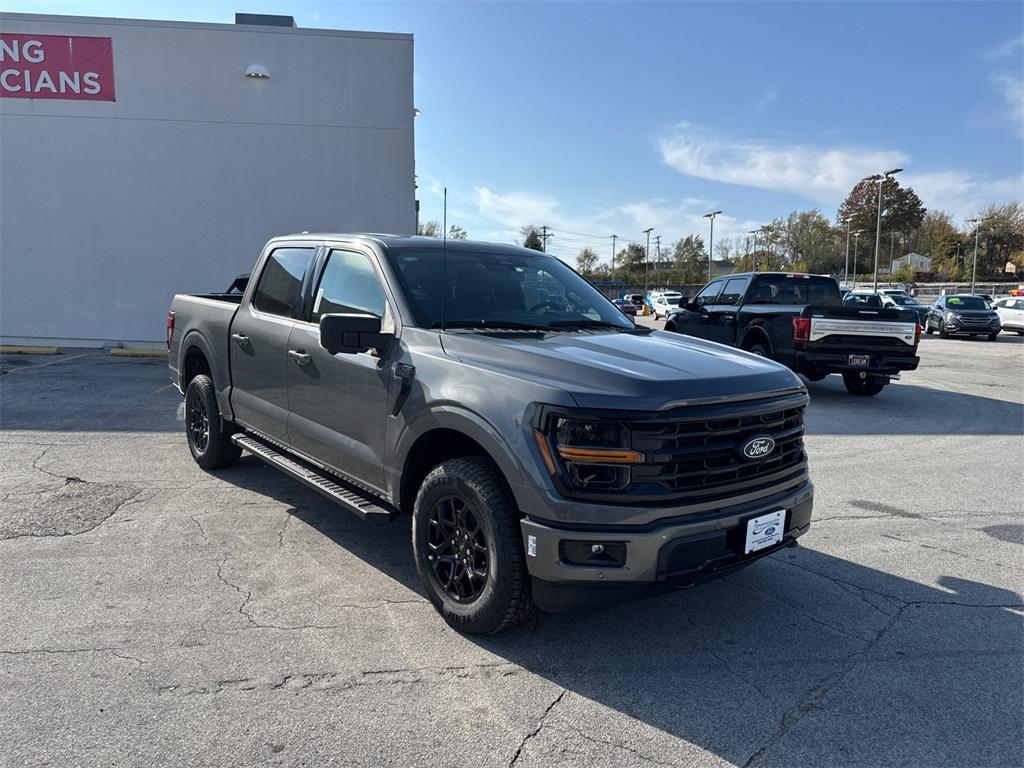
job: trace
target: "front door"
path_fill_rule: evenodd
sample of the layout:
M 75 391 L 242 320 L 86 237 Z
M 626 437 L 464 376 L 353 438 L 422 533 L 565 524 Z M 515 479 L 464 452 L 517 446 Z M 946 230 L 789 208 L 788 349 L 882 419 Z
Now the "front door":
M 300 308 L 304 282 L 313 263 L 314 247 L 278 247 L 267 257 L 249 301 L 242 302 L 231 325 L 231 338 L 229 343 L 232 386 L 231 400 L 236 419 L 244 426 L 282 442 L 286 442 L 288 411 L 286 371 L 287 343 Z
M 713 304 L 708 307 L 707 330 L 705 337 L 709 340 L 728 345 L 734 345 L 736 340 L 737 314 L 742 298 L 750 282 L 749 276 L 728 279 L 724 282 L 723 287 Z
M 392 318 L 374 260 L 368 254 L 354 250 L 329 250 L 314 292 L 308 321 L 296 322 L 287 346 L 292 355 L 287 366 L 288 394 L 290 412 L 289 433 L 291 444 L 298 450 L 337 470 L 342 474 L 380 491 L 384 489 L 383 452 L 388 391 L 392 378 L 388 352 L 396 343 L 394 339 L 387 350 L 331 355 L 319 343 L 319 319 L 324 314 L 347 313 L 368 313 L 382 318 L 382 331 L 394 331 Z
M 676 327 L 682 333 L 700 338 L 710 338 L 710 310 L 722 287 L 722 280 L 717 280 L 704 287 L 683 311 L 675 316 Z

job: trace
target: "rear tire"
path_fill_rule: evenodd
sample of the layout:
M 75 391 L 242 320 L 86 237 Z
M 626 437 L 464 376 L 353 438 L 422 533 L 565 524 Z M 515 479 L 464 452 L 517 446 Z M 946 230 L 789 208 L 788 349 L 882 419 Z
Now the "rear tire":
M 881 379 L 876 377 L 869 377 L 862 380 L 858 374 L 844 373 L 843 378 L 844 385 L 851 394 L 858 396 L 872 396 L 876 395 L 882 391 L 888 383 L 885 379 Z
M 536 610 L 531 598 L 529 575 L 526 568 L 519 514 L 512 498 L 495 466 L 485 458 L 473 456 L 448 460 L 433 469 L 423 481 L 414 503 L 412 531 L 414 556 L 418 573 L 429 600 L 450 626 L 464 633 L 490 635 L 523 621 Z
M 759 343 L 753 345 L 746 350 L 750 353 L 761 357 L 768 358 L 770 357 L 770 351 L 766 345 Z
M 665 331 L 676 332 L 675 322 L 667 321 L 665 327 Z
M 237 462 L 241 454 L 241 448 L 230 441 L 230 433 L 224 430 L 212 379 L 206 375 L 198 375 L 191 380 L 186 390 L 185 401 L 185 423 L 187 440 L 190 451 L 197 464 L 204 469 L 210 470 L 230 466 Z
M 998 333 L 988 334 L 988 339 L 991 341 L 995 341 L 1000 333 L 996 332 Z

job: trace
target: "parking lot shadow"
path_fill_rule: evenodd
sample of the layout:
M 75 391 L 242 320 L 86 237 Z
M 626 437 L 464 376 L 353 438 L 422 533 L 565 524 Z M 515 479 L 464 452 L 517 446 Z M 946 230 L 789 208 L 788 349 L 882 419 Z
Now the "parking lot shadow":
M 838 376 L 830 376 L 818 382 L 806 382 L 812 400 L 806 414 L 807 434 L 876 435 L 1007 435 L 1020 436 L 1024 427 L 1024 404 L 1011 401 L 905 383 L 890 384 L 876 397 L 858 397 L 849 395 Z
M 554 708 L 544 721 L 600 742 L 603 708 L 626 715 L 662 733 L 651 738 L 676 737 L 737 765 L 1016 765 L 1024 732 L 1023 598 L 1015 592 L 948 575 L 931 586 L 803 547 L 780 552 L 726 578 L 691 589 L 614 607 L 538 617 L 529 624 L 493 637 L 468 639 L 498 657 L 549 680 L 565 695 L 579 696 L 586 715 L 560 721 Z M 217 477 L 292 505 L 295 516 L 352 554 L 413 591 L 422 593 L 412 560 L 408 518 L 384 527 L 368 526 L 301 485 L 250 458 Z M 643 740 L 627 747 L 645 755 Z

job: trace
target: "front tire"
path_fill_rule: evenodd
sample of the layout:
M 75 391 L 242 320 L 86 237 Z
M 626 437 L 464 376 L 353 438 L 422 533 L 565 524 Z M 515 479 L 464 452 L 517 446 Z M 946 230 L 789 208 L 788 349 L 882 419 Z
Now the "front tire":
M 851 394 L 858 396 L 873 396 L 879 394 L 885 387 L 889 383 L 885 379 L 874 377 L 860 378 L 859 374 L 843 373 L 843 379 L 844 385 Z
M 223 425 L 212 379 L 206 375 L 198 375 L 191 380 L 186 390 L 185 401 L 185 423 L 187 440 L 190 451 L 197 464 L 204 469 L 210 470 L 230 466 L 237 462 L 241 454 L 241 448 L 231 442 L 229 433 L 223 431 Z
M 931 325 L 930 319 L 926 319 L 924 325 L 924 332 L 928 335 L 932 335 L 934 331 Z
M 448 460 L 433 469 L 423 481 L 414 503 L 412 531 L 414 556 L 418 573 L 429 600 L 450 626 L 464 633 L 490 635 L 523 621 L 535 610 L 531 597 L 519 519 L 515 504 L 498 471 L 488 459 L 473 456 Z
M 949 334 L 947 334 L 945 328 L 944 321 L 940 321 L 939 328 L 938 326 L 939 337 L 945 339 L 949 339 Z

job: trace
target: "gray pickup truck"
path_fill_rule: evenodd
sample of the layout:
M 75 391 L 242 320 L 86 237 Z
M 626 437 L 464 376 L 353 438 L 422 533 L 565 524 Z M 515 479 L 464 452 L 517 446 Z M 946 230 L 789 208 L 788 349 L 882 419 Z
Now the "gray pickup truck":
M 795 374 L 776 362 L 710 342 L 638 327 L 561 260 L 514 246 L 415 237 L 302 233 L 269 241 L 241 293 L 175 296 L 167 320 L 170 378 L 185 397 L 185 427 L 191 455 L 206 470 L 229 466 L 246 450 L 372 523 L 411 514 L 414 557 L 425 591 L 446 621 L 463 632 L 494 633 L 525 618 L 535 607 L 552 611 L 683 587 L 731 571 L 788 545 L 809 529 L 813 494 L 803 442 L 806 391 Z

